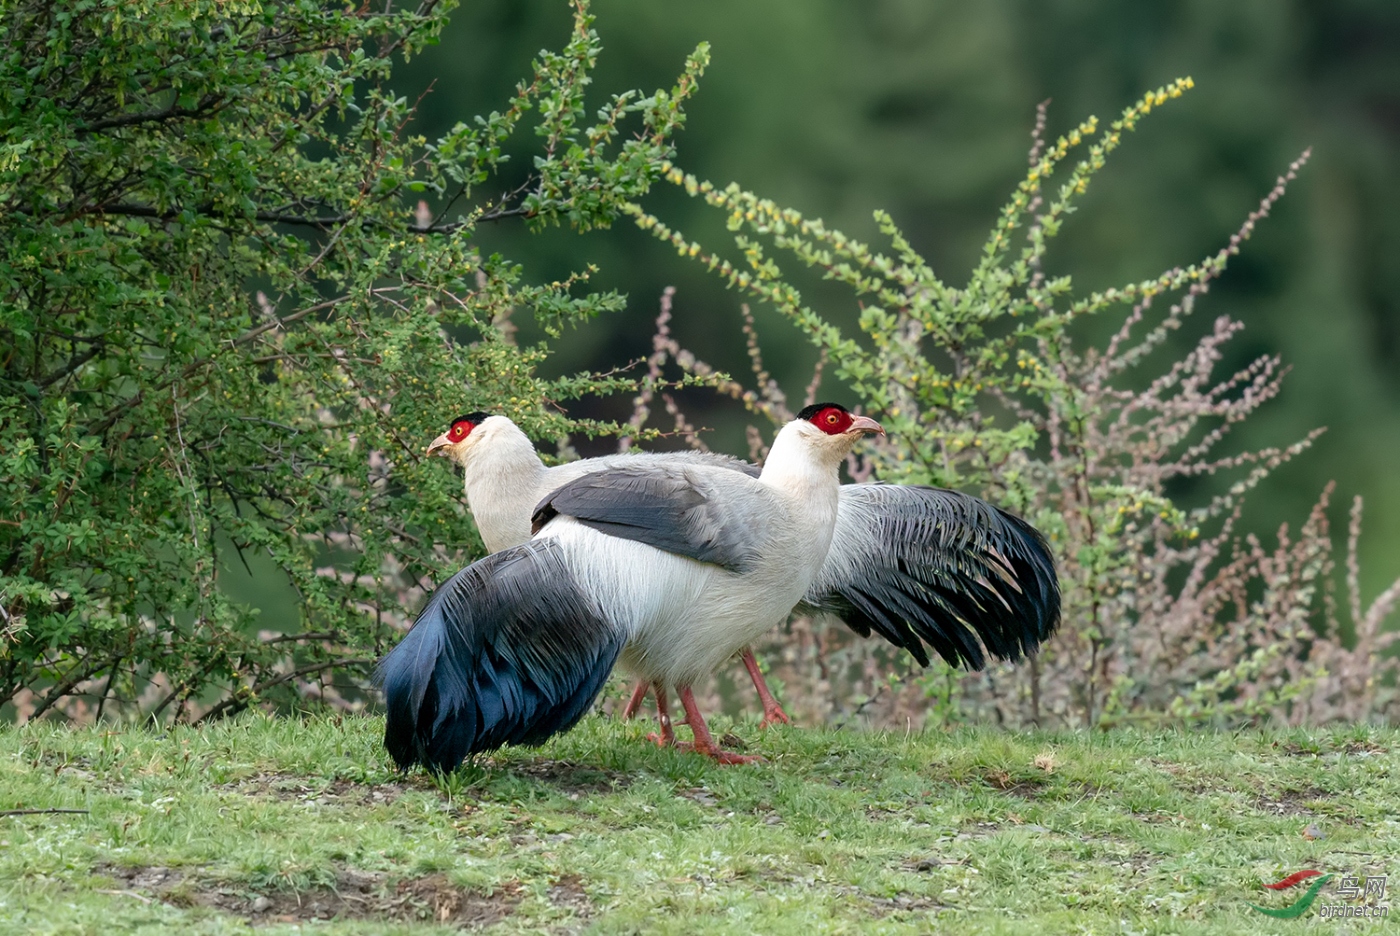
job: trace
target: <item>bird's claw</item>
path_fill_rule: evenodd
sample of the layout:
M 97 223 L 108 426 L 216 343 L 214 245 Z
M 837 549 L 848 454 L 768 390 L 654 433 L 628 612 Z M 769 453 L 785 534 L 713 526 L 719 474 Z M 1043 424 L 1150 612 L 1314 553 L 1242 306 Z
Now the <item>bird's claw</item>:
M 764 715 L 760 723 L 760 728 L 766 728 L 775 723 L 790 725 L 791 720 L 767 686 L 759 665 L 751 649 L 745 648 L 740 656 L 751 678 L 763 708 Z
M 760 729 L 765 729 L 774 724 L 780 723 L 786 725 L 792 725 L 791 719 L 776 701 L 771 707 L 765 705 L 764 715 L 759 724 Z
M 677 744 L 674 728 L 669 715 L 664 712 L 658 716 L 658 721 L 660 730 L 659 734 L 654 732 L 647 735 L 648 740 L 655 742 L 660 747 L 673 747 Z
M 766 763 L 766 759 L 760 755 L 748 755 L 705 746 L 698 747 L 692 742 L 681 742 L 676 745 L 678 750 L 699 754 L 708 757 L 721 765 L 738 765 L 752 763 Z

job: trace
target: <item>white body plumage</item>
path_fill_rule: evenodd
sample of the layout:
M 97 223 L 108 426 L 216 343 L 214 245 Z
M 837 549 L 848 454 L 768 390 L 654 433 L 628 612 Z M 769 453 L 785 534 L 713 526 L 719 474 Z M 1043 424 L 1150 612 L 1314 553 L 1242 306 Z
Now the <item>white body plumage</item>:
M 806 423 L 792 423 L 780 432 L 758 480 L 732 468 L 738 462 L 725 456 L 690 456 L 685 466 L 741 518 L 753 540 L 754 566 L 741 573 L 600 532 L 564 515 L 554 518 L 537 535 L 556 540 L 569 551 L 571 569 L 597 604 L 600 614 L 623 628 L 629 640 L 620 662 L 638 677 L 669 686 L 688 685 L 716 670 L 734 653 L 786 619 L 820 569 L 832 537 L 839 496 L 838 464 L 846 448 Z M 676 456 L 664 454 L 624 454 L 546 468 L 523 432 L 509 419 L 493 416 L 479 423 L 461 453 L 466 499 L 487 548 L 495 552 L 530 539 L 529 517 L 539 501 L 573 479 L 608 468 L 673 464 Z
M 748 526 L 754 563 L 742 573 L 599 532 L 569 517 L 557 517 L 538 536 L 555 538 L 568 549 L 574 573 L 600 603 L 600 610 L 626 631 L 628 642 L 620 662 L 639 678 L 669 686 L 688 686 L 716 670 L 733 654 L 785 620 L 821 568 L 833 535 L 839 494 L 835 457 L 829 465 L 807 454 L 813 450 L 795 438 L 800 426 L 794 423 L 781 432 L 759 479 L 729 469 L 703 465 L 688 466 L 685 470 L 713 485 Z

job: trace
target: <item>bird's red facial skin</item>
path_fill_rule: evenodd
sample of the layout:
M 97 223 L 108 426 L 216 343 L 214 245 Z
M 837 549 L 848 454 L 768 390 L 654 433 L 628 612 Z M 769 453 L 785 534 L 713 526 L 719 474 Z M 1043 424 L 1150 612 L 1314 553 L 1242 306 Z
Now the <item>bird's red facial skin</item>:
M 828 407 L 818 412 L 810 421 L 818 428 L 829 435 L 839 435 L 849 429 L 853 421 L 853 416 L 848 412 L 832 407 Z
M 474 428 L 475 424 L 468 420 L 459 420 L 453 424 L 447 435 L 449 440 L 453 443 L 459 443 L 465 439 L 471 432 Z

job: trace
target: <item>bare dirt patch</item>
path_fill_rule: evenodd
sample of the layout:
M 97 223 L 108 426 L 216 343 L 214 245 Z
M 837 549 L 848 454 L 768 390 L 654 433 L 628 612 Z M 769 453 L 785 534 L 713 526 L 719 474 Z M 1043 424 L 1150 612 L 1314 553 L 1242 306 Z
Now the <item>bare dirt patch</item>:
M 719 798 L 712 792 L 702 787 L 677 789 L 675 796 L 688 799 L 702 806 L 718 806 Z
M 486 927 L 513 913 L 521 898 L 520 886 L 511 884 L 489 895 L 463 889 L 451 883 L 444 874 L 435 874 L 427 877 L 401 880 L 395 889 L 395 895 L 410 912 L 393 914 L 394 919 L 430 919 L 440 924 L 449 923 L 470 927 Z
M 1008 772 L 1004 770 L 989 770 L 983 773 L 982 778 L 988 785 L 999 791 L 1012 795 L 1024 798 L 1037 798 L 1041 793 L 1041 789 L 1045 784 L 1046 780 L 1036 777 L 1028 777 L 1015 778 Z
M 899 912 L 918 911 L 929 913 L 954 908 L 932 897 L 906 892 L 898 892 L 889 896 L 878 896 L 857 886 L 847 884 L 825 886 L 822 892 L 839 897 L 844 905 L 864 912 L 870 916 L 879 919 Z M 811 878 L 804 880 L 782 871 L 768 870 L 760 872 L 759 876 L 765 883 L 779 887 L 811 888 L 813 884 Z M 919 869 L 925 871 L 934 871 L 941 867 L 950 867 L 968 862 L 964 861 L 940 862 L 933 859 Z
M 1272 747 L 1284 755 L 1292 757 L 1315 757 L 1324 753 L 1320 743 L 1310 742 L 1306 746 L 1290 740 L 1272 742 Z
M 1368 756 L 1381 753 L 1386 753 L 1389 749 L 1368 740 L 1348 741 L 1339 749 L 1342 753 L 1355 756 Z
M 935 857 L 930 856 L 919 858 L 908 858 L 899 866 L 904 870 L 919 873 L 927 873 L 941 868 L 944 864 L 942 860 Z
M 1308 804 L 1331 798 L 1332 794 L 1318 788 L 1314 787 L 1302 790 L 1286 790 L 1275 793 L 1261 793 L 1253 804 L 1255 809 L 1275 815 L 1315 816 L 1316 812 Z
M 363 919 L 405 922 L 432 922 L 464 928 L 488 927 L 513 913 L 522 896 L 515 882 L 488 894 L 459 887 L 442 874 L 392 880 L 386 873 L 339 869 L 334 886 L 319 886 L 300 891 L 255 888 L 249 885 L 201 877 L 187 870 L 157 867 L 98 865 L 93 872 L 118 881 L 120 892 L 143 900 L 158 900 L 179 907 L 205 907 L 243 918 L 254 925 L 340 919 Z
M 835 887 L 836 892 L 846 899 L 863 906 L 870 915 L 878 919 L 898 912 L 919 911 L 926 913 L 951 908 L 934 898 L 906 893 L 898 893 L 889 897 L 876 896 L 853 886 Z
M 526 764 L 514 764 L 510 767 L 513 773 L 526 776 L 554 787 L 567 795 L 597 793 L 608 793 L 627 788 L 633 779 L 626 773 L 565 761 L 542 760 Z
M 581 876 L 574 874 L 567 874 L 558 878 L 548 891 L 548 897 L 551 903 L 557 907 L 571 910 L 576 916 L 587 919 L 593 912 L 593 905 L 584 888 Z
M 322 803 L 326 804 L 372 806 L 390 804 L 414 788 L 413 784 L 402 782 L 371 784 L 338 778 L 325 782 L 308 782 L 305 777 L 275 773 L 260 773 L 250 777 L 215 787 L 249 797 L 268 798 L 286 802 Z

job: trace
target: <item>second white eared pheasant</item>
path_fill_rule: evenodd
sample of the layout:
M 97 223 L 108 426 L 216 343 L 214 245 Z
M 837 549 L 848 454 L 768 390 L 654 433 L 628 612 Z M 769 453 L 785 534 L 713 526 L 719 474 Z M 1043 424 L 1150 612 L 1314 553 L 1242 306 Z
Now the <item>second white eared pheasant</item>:
M 561 486 L 540 503 L 532 516 L 532 539 L 475 562 L 437 589 L 409 632 L 381 663 L 379 674 L 387 702 L 385 745 L 401 768 L 417 763 L 439 770 L 452 769 L 467 756 L 508 744 L 535 744 L 573 726 L 589 707 L 618 659 L 639 678 L 680 695 L 698 752 L 729 764 L 752 759 L 715 746 L 690 689 L 743 646 L 787 618 L 820 574 L 834 535 L 840 498 L 839 467 L 858 437 L 883 430 L 875 421 L 830 403 L 810 406 L 780 430 L 759 477 L 718 465 L 641 460 L 588 473 Z M 663 712 L 663 741 L 670 729 Z

